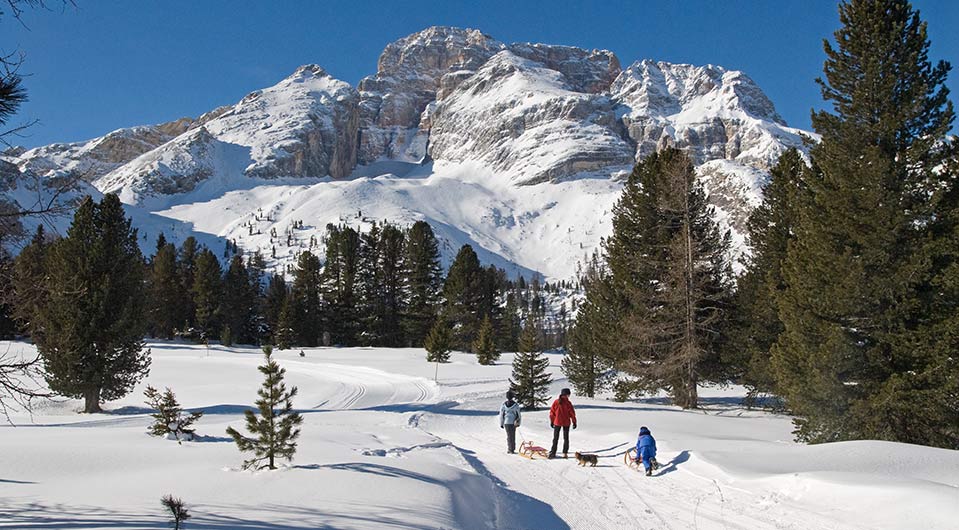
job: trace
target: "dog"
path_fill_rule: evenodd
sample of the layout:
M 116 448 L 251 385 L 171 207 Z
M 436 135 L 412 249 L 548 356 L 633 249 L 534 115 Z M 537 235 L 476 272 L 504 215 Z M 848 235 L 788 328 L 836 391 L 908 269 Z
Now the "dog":
M 598 462 L 598 456 L 594 454 L 584 454 L 579 452 L 575 452 L 575 457 L 578 462 L 578 465 L 585 467 L 587 464 L 591 464 L 592 468 L 596 466 Z

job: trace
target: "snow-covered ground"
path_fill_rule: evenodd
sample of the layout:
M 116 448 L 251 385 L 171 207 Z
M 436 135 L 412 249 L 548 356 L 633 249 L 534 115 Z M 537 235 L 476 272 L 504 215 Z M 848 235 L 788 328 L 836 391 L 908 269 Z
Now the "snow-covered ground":
M 454 354 L 452 363 L 438 367 L 438 383 L 423 350 L 359 348 L 294 350 L 275 354 L 300 392 L 293 405 L 305 415 L 298 452 L 292 464 L 272 473 L 240 471 L 243 457 L 224 433 L 226 425 L 242 426 L 242 411 L 251 405 L 261 381 L 259 350 L 152 342 L 153 364 L 149 379 L 123 400 L 108 403 L 104 414 L 80 415 L 77 401 L 45 402 L 31 416 L 14 416 L 15 425 L 0 426 L 0 528 L 166 528 L 159 498 L 169 492 L 184 499 L 194 515 L 185 528 L 221 529 L 380 528 L 681 529 L 828 529 L 955 528 L 959 517 L 959 452 L 900 444 L 868 441 L 809 446 L 792 443 L 790 418 L 739 409 L 737 389 L 704 391 L 703 411 L 682 411 L 654 399 L 627 404 L 574 397 L 580 427 L 571 433 L 572 449 L 600 454 L 597 468 L 579 468 L 573 460 L 529 460 L 505 453 L 505 437 L 495 417 L 510 374 L 510 354 L 493 367 L 480 367 L 470 355 Z M 147 436 L 148 412 L 141 400 L 145 384 L 171 387 L 185 407 L 206 413 L 198 423 L 199 441 L 182 443 Z M 657 439 L 663 468 L 652 479 L 624 466 L 621 454 L 633 443 L 640 424 L 649 426 Z M 520 437 L 548 446 L 549 427 L 545 410 L 525 414 Z M 567 384 L 559 371 L 559 356 L 551 356 L 555 392 Z M 15 342 L 0 346 L 29 356 L 33 347 Z

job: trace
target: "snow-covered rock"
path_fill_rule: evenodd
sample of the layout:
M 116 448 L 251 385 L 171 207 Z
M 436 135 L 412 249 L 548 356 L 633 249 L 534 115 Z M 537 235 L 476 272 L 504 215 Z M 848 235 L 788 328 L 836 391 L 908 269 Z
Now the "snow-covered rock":
M 326 223 L 363 221 L 429 222 L 440 236 L 446 263 L 463 243 L 471 243 L 484 260 L 516 273 L 539 272 L 551 278 L 569 278 L 580 261 L 611 231 L 609 216 L 625 175 L 636 161 L 669 144 L 689 151 L 722 225 L 733 230 L 734 258 L 746 254 L 745 220 L 759 199 L 770 168 L 787 147 L 804 147 L 804 131 L 787 127 L 764 92 L 745 74 L 711 65 L 697 66 L 642 60 L 621 71 L 619 59 L 610 51 L 530 43 L 506 44 L 475 29 L 431 27 L 386 45 L 374 72 L 355 88 L 308 64 L 275 85 L 249 94 L 239 102 L 167 124 L 124 129 L 87 142 L 5 150 L 0 158 L 16 165 L 22 175 L 52 177 L 81 174 L 101 192 L 118 192 L 134 218 L 146 224 L 142 233 L 193 234 L 206 241 L 227 238 L 245 249 L 271 256 L 271 267 L 279 271 L 293 263 L 306 242 L 321 239 Z M 268 235 L 272 229 L 283 232 L 294 224 L 301 226 L 291 247 Z M 17 204 L 29 199 L 25 186 L 16 185 Z M 255 211 L 271 212 L 266 222 L 253 215 Z M 251 233 L 250 223 L 270 223 Z

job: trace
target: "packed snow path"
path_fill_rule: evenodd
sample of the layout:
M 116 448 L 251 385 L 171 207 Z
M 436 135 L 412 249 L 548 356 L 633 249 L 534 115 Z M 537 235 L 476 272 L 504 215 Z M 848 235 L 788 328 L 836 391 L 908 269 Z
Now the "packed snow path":
M 472 356 L 455 354 L 453 363 L 437 367 L 424 361 L 425 352 L 415 349 L 331 348 L 283 351 L 275 354 L 287 372 L 287 384 L 300 388 L 293 405 L 305 416 L 295 462 L 273 473 L 240 471 L 243 458 L 223 432 L 227 425 L 242 427 L 242 412 L 250 408 L 262 376 L 256 369 L 263 357 L 254 349 L 155 343 L 151 376 L 124 400 L 107 404 L 107 414 L 80 415 L 76 401 L 48 402 L 0 430 L 0 528 L 166 528 L 159 498 L 168 492 L 185 499 L 194 516 L 187 528 L 320 528 L 753 529 L 952 528 L 959 515 L 959 453 L 876 441 L 809 447 L 791 443 L 789 418 L 739 410 L 735 393 L 705 392 L 706 411 L 684 412 L 655 400 L 626 404 L 575 397 L 580 427 L 572 432 L 570 460 L 529 460 L 505 453 L 505 437 L 496 415 L 508 382 L 510 355 L 491 367 L 478 366 Z M 145 384 L 173 388 L 184 407 L 206 413 L 198 423 L 199 440 L 182 444 L 145 435 L 150 412 L 141 404 Z M 622 453 L 632 445 L 641 424 L 649 425 L 657 439 L 663 468 L 651 479 L 623 465 Z M 546 411 L 526 413 L 518 436 L 548 447 L 551 440 Z M 577 450 L 600 455 L 597 468 L 579 468 L 571 456 Z M 552 361 L 556 391 L 564 386 L 557 355 Z M 33 348 L 15 342 L 11 348 L 29 356 Z

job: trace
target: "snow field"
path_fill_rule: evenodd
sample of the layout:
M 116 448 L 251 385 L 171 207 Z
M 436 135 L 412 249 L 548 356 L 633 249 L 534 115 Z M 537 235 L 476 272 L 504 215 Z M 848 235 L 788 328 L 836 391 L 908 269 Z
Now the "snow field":
M 126 398 L 107 404 L 108 414 L 77 415 L 78 401 L 44 402 L 31 417 L 22 414 L 0 429 L 0 528 L 166 528 L 158 498 L 168 492 L 185 499 L 194 516 L 186 528 L 417 528 L 750 529 L 953 528 L 959 514 L 959 454 L 953 451 L 874 441 L 805 446 L 791 442 L 789 418 L 738 408 L 739 389 L 703 389 L 704 411 L 682 411 L 653 398 L 635 404 L 574 397 L 580 427 L 571 432 L 571 449 L 600 455 L 597 468 L 579 468 L 573 460 L 529 460 L 505 453 L 505 437 L 496 415 L 507 386 L 512 355 L 507 354 L 493 367 L 478 366 L 472 355 L 454 354 L 452 363 L 438 366 L 438 383 L 433 382 L 434 369 L 421 349 L 329 348 L 281 351 L 273 354 L 287 371 L 286 383 L 300 388 L 293 404 L 305 417 L 294 462 L 273 473 L 241 471 L 242 456 L 224 433 L 226 426 L 242 427 L 242 412 L 251 406 L 262 378 L 256 367 L 263 358 L 257 349 L 151 342 L 154 359 L 150 377 Z M 184 407 L 206 413 L 197 423 L 198 440 L 181 444 L 145 434 L 151 419 L 141 397 L 146 384 L 173 388 Z M 622 465 L 622 453 L 634 444 L 639 425 L 648 425 L 657 439 L 662 469 L 651 479 Z M 518 436 L 548 447 L 551 438 L 546 411 L 525 412 Z M 555 395 L 566 383 L 558 369 L 561 356 L 551 355 Z M 11 347 L 29 356 L 33 347 L 15 342 Z

